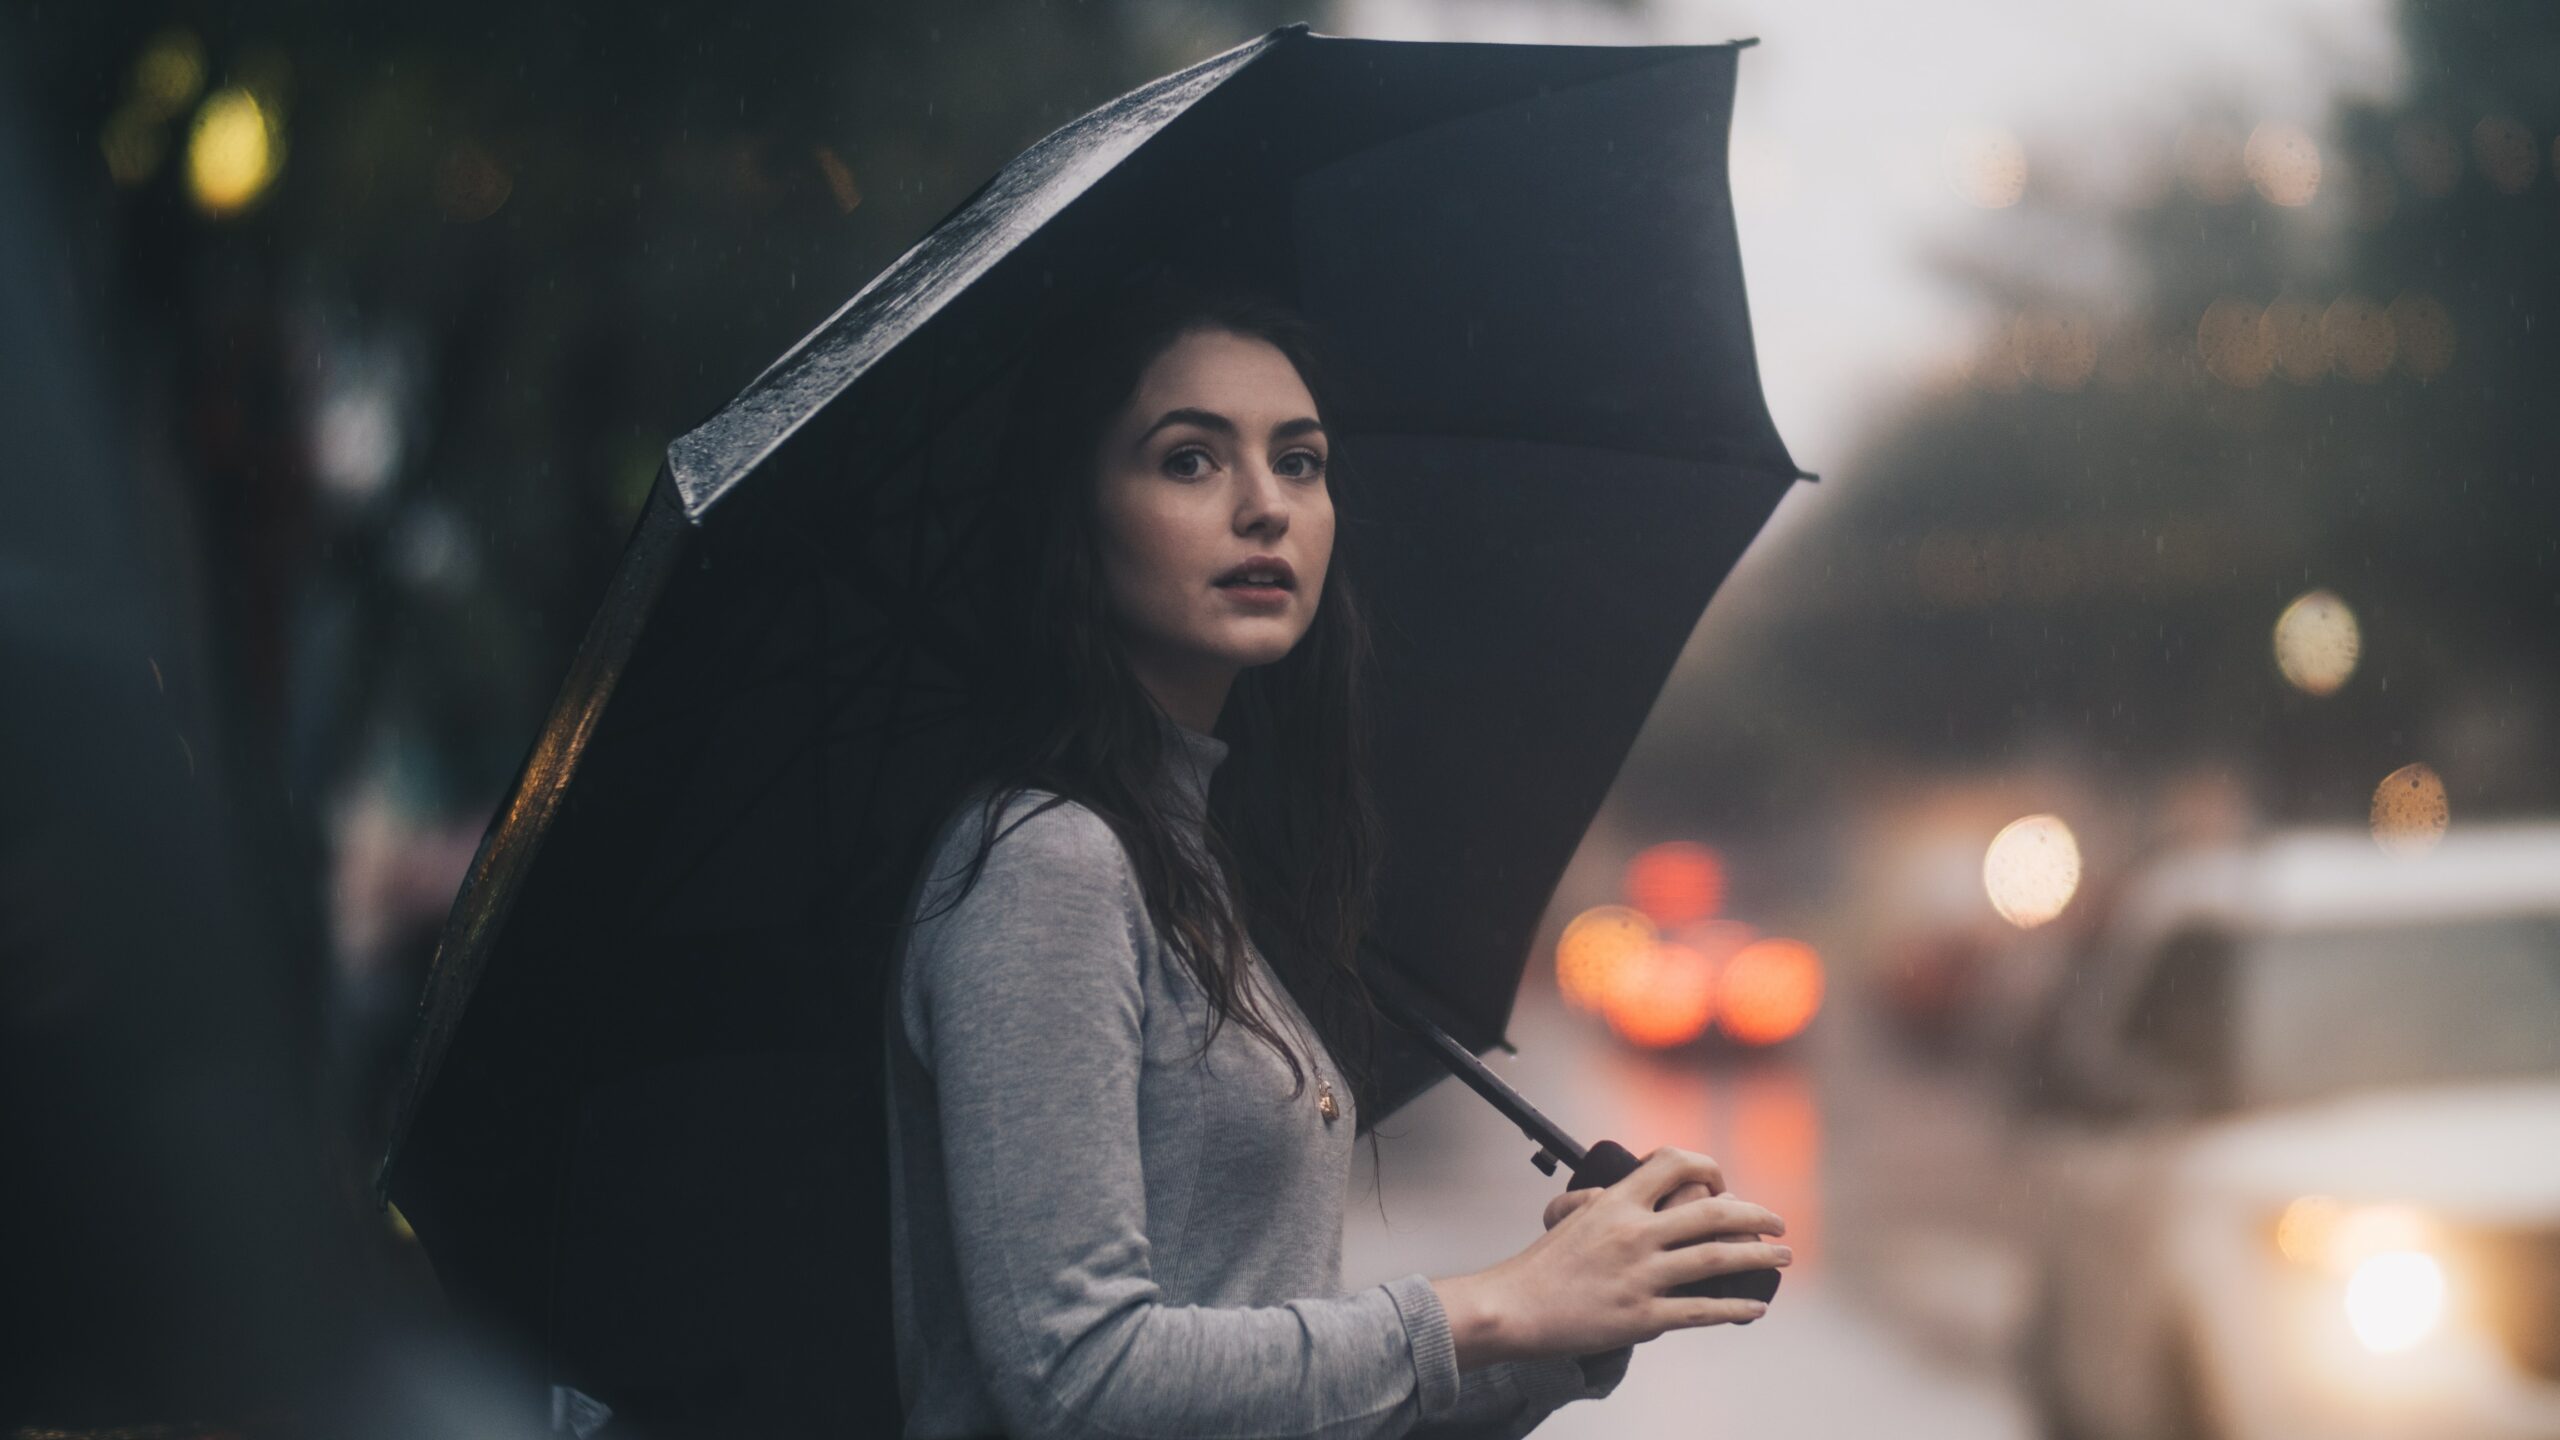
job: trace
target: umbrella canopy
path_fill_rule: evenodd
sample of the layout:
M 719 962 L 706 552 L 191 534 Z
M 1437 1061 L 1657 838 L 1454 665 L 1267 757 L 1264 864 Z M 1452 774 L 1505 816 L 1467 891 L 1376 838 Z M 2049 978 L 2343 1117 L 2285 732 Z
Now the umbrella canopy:
M 1322 37 L 1293 26 L 1169 76 L 1068 125 L 1027 150 L 717 415 L 678 440 L 556 703 L 458 898 L 430 980 L 384 1176 L 451 1288 L 547 1347 L 555 1378 L 680 1427 L 708 1414 L 868 1416 L 857 1365 L 888 1353 L 879 1315 L 847 1294 L 886 1290 L 877 1232 L 879 947 L 948 782 L 976 627 L 980 515 L 1003 483 L 992 454 L 1026 343 L 1043 317 L 1158 265 L 1285 296 L 1325 332 L 1339 373 L 1331 431 L 1364 480 L 1338 497 L 1339 529 L 1378 633 L 1377 790 L 1390 844 L 1372 968 L 1468 1048 L 1501 1044 L 1538 918 L 1708 598 L 1799 472 L 1773 430 L 1756 376 L 1724 158 L 1739 46 L 1611 48 L 1396 43 Z M 1446 1071 L 1420 1044 L 1391 1056 L 1376 1120 Z

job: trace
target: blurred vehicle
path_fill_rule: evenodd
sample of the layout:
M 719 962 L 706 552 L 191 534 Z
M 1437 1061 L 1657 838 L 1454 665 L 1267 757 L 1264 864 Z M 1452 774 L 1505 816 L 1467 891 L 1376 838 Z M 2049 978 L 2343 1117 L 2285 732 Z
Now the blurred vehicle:
M 2423 856 L 2386 855 L 2363 831 L 2295 831 L 2244 846 L 2172 853 L 2137 876 L 2056 989 L 2028 1040 L 2019 1139 L 2035 1179 L 2038 1279 L 2019 1354 L 2027 1386 L 2052 1437 L 2220 1436 L 2220 1440 L 2560 1436 L 2560 823 L 2459 827 Z

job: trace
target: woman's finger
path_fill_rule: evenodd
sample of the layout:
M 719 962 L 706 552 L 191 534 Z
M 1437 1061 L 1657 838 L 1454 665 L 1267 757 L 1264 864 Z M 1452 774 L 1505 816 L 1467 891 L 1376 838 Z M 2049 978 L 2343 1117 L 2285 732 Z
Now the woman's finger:
M 1688 1204 L 1670 1206 L 1652 1219 L 1656 1242 L 1667 1246 L 1684 1244 L 1721 1234 L 1782 1235 L 1786 1232 L 1783 1218 L 1757 1204 L 1726 1194 Z
M 1622 1191 L 1648 1209 L 1654 1208 L 1671 1192 L 1684 1183 L 1694 1181 L 1703 1183 L 1720 1195 L 1726 1188 L 1721 1167 L 1712 1157 L 1693 1151 L 1667 1146 L 1656 1149 L 1632 1172 L 1609 1188 Z
M 1714 1192 L 1702 1182 L 1690 1181 L 1682 1184 L 1661 1202 L 1657 1209 L 1664 1209 L 1693 1200 L 1712 1198 Z
M 1544 1228 L 1552 1230 L 1564 1219 L 1599 1198 L 1603 1192 L 1596 1188 L 1578 1190 L 1567 1190 L 1551 1198 L 1545 1207 Z
M 1758 1318 L 1767 1313 L 1769 1306 L 1764 1302 L 1743 1298 L 1682 1297 L 1661 1300 L 1670 1328 L 1691 1328 L 1722 1323 L 1734 1323 Z
M 1660 1263 L 1663 1290 L 1719 1275 L 1766 1268 L 1783 1268 L 1792 1262 L 1792 1249 L 1787 1246 L 1756 1241 L 1706 1241 L 1665 1251 Z

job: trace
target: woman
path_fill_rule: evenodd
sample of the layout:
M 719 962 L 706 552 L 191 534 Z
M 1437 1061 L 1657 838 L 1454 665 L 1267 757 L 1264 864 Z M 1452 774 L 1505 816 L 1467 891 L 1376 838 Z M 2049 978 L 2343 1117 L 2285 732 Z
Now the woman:
M 908 1437 L 1520 1436 L 1560 1404 L 1613 1390 L 1636 1343 L 1668 1330 L 1756 1317 L 1758 1302 L 1665 1296 L 1701 1276 L 1789 1263 L 1786 1247 L 1733 1238 L 1783 1233 L 1778 1216 L 1730 1195 L 1707 1156 L 1663 1149 L 1618 1186 L 1557 1196 L 1540 1239 L 1488 1271 L 1339 1292 L 1341 1225 L 1373 1017 L 1352 966 L 1378 848 L 1361 765 L 1358 682 L 1365 649 L 1356 598 L 1333 550 L 1335 462 L 1304 331 L 1275 306 L 1156 281 L 1114 298 L 1109 311 L 1066 326 L 1026 371 L 1007 436 L 1002 575 L 1014 584 L 1015 678 L 983 776 L 928 848 L 888 1008 L 896 1334 Z

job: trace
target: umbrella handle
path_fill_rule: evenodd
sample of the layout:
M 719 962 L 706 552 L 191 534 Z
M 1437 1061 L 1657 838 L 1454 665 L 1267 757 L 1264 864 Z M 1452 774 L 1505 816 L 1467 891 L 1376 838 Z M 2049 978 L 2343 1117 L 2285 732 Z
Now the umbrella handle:
M 1778 1269 L 1766 1267 L 1714 1276 L 1677 1287 L 1668 1293 L 1680 1297 L 1745 1298 L 1770 1303 L 1779 1286 L 1781 1275 Z M 1598 1188 L 1613 1184 L 1635 1170 L 1640 1163 L 1637 1157 L 1615 1141 L 1603 1140 L 1589 1146 L 1582 1163 L 1574 1168 L 1568 1190 Z M 1740 1236 L 1708 1238 L 1754 1238 Z M 1748 1324 L 1750 1319 L 1733 1323 Z

